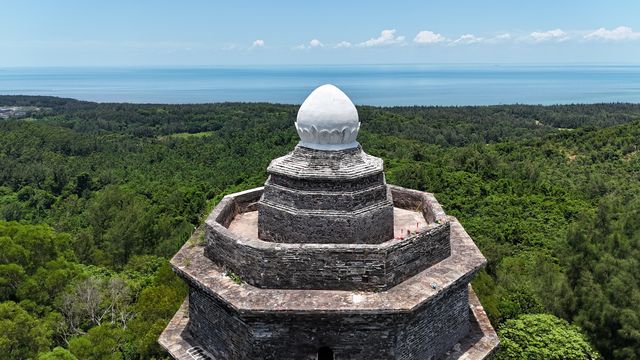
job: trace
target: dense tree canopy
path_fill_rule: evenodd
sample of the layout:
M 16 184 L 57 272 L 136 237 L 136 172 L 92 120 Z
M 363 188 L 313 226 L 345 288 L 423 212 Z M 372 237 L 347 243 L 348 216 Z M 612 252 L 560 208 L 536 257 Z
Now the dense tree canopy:
M 615 197 L 605 197 L 593 214 L 587 215 L 570 228 L 568 239 L 570 258 L 568 272 L 569 281 L 575 292 L 575 303 L 573 312 L 576 323 L 594 336 L 594 344 L 600 348 L 607 357 L 635 359 L 640 358 L 640 277 L 637 273 L 640 269 L 640 201 L 637 197 L 627 200 Z
M 1 322 L 8 332 L 0 334 L 0 349 L 10 358 L 148 359 L 166 357 L 155 340 L 186 295 L 185 286 L 173 274 L 167 262 L 222 195 L 263 184 L 269 161 L 290 151 L 298 140 L 292 125 L 297 107 L 288 105 L 227 103 L 194 105 L 100 104 L 48 97 L 0 96 L 0 105 L 31 105 L 42 109 L 24 118 L 0 120 L 0 277 Z M 524 324 L 536 334 L 580 338 L 582 331 L 606 359 L 640 359 L 640 302 L 638 266 L 640 255 L 640 104 L 595 104 L 591 105 L 541 106 L 517 105 L 477 107 L 359 107 L 362 129 L 359 139 L 368 153 L 384 158 L 388 182 L 435 193 L 449 215 L 457 216 L 488 259 L 488 265 L 472 283 L 495 326 L 501 329 L 506 357 L 526 345 L 515 331 Z M 548 356 L 560 358 L 576 349 L 561 341 Z M 26 322 L 27 328 L 15 329 L 15 321 Z
M 578 327 L 570 325 L 565 321 L 549 314 L 525 314 L 516 318 L 508 320 L 501 326 L 499 333 L 501 340 L 501 346 L 496 357 L 503 359 L 558 360 L 582 360 L 599 359 L 599 354 L 594 351 L 584 335 L 580 331 Z

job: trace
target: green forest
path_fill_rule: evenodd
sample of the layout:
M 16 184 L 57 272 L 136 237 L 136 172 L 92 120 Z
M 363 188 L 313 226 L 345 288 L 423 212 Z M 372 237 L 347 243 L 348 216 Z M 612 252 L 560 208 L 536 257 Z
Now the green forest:
M 7 359 L 164 359 L 168 356 L 155 341 L 186 296 L 186 287 L 174 274 L 167 263 L 223 195 L 264 184 L 268 162 L 292 150 L 298 139 L 293 125 L 298 106 L 261 103 L 233 103 L 178 105 L 96 103 L 50 97 L 0 96 L 0 106 L 32 106 L 39 109 L 19 118 L 0 119 L 0 330 L 0 354 Z M 551 106 L 520 105 L 445 107 L 358 107 L 362 124 L 359 140 L 366 152 L 384 159 L 388 183 L 433 192 L 448 214 L 458 218 L 489 261 L 472 283 L 502 340 L 497 359 L 640 359 L 640 104 L 555 105 Z

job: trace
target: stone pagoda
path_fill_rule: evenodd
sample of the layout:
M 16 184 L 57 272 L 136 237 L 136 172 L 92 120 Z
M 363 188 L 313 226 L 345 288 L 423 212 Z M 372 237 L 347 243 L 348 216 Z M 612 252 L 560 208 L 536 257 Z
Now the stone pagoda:
M 469 283 L 486 261 L 460 223 L 453 217 L 447 216 L 432 194 L 386 184 L 381 159 L 365 153 L 356 139 L 360 125 L 356 108 L 347 96 L 333 85 L 323 85 L 312 92 L 299 109 L 295 126 L 301 141 L 288 155 L 273 160 L 267 169 L 269 175 L 264 186 L 224 197 L 207 219 L 200 233 L 196 232 L 171 261 L 174 271 L 189 284 L 189 296 L 160 337 L 160 343 L 175 359 L 303 359 L 307 360 L 326 359 L 483 359 L 491 355 L 498 345 L 498 338 Z

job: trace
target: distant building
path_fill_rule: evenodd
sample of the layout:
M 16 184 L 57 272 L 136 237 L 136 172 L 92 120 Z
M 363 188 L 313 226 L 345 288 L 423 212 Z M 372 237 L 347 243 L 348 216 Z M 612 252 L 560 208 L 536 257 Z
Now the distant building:
M 8 118 L 13 112 L 10 108 L 0 108 L 0 118 Z
M 40 109 L 35 107 L 29 106 L 15 106 L 13 107 L 0 107 L 0 118 L 6 119 L 12 117 L 23 117 L 27 115 L 40 110 Z
M 465 359 L 485 359 L 498 347 L 498 338 L 469 283 L 486 260 L 458 221 L 445 213 L 432 194 L 385 184 L 382 159 L 366 154 L 356 140 L 360 125 L 356 108 L 344 93 L 332 85 L 324 85 L 313 91 L 300 108 L 295 125 L 301 140 L 292 152 L 271 162 L 267 170 L 269 175 L 264 187 L 228 195 L 216 207 L 204 224 L 204 244 L 199 243 L 197 234 L 171 260 L 174 271 L 189 284 L 189 296 L 160 337 L 159 343 L 176 359 Z

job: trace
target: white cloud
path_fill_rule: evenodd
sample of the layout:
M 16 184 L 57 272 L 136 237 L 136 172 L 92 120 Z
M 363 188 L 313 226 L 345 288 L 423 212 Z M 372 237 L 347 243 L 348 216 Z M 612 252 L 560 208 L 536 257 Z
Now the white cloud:
M 317 39 L 313 39 L 309 42 L 309 46 L 312 47 L 323 47 L 324 45 Z
M 395 36 L 396 29 L 386 29 L 381 32 L 380 36 L 376 38 L 372 38 L 357 45 L 363 47 L 369 47 L 389 45 L 398 44 L 403 44 L 405 41 L 405 36 Z
M 346 41 L 342 41 L 335 45 L 336 48 L 349 48 L 353 45 L 350 42 Z
M 471 44 L 478 43 L 484 41 L 484 38 L 475 36 L 474 34 L 464 34 L 457 39 L 455 40 L 451 43 L 452 45 L 465 44 Z
M 315 48 L 324 47 L 324 44 L 320 41 L 317 39 L 311 39 L 308 44 L 301 44 L 294 47 L 294 49 L 302 50 L 306 49 Z
M 503 43 L 512 39 L 513 38 L 511 34 L 509 33 L 504 33 L 488 38 L 485 39 L 485 42 L 492 44 L 494 44 Z
M 620 26 L 614 29 L 610 30 L 604 28 L 600 28 L 585 35 L 584 38 L 586 39 L 619 41 L 626 40 L 631 40 L 640 39 L 640 32 L 634 32 L 632 28 L 625 26 Z
M 563 41 L 569 39 L 568 34 L 560 29 L 556 29 L 543 32 L 533 32 L 529 35 L 536 41 L 547 41 L 552 40 L 559 41 Z
M 438 33 L 435 33 L 431 31 L 422 31 L 418 32 L 413 41 L 417 43 L 424 44 L 438 43 L 446 40 L 446 38 L 442 35 Z
M 254 41 L 252 45 L 252 48 L 260 47 L 264 47 L 265 45 L 265 41 L 261 39 L 258 39 Z

